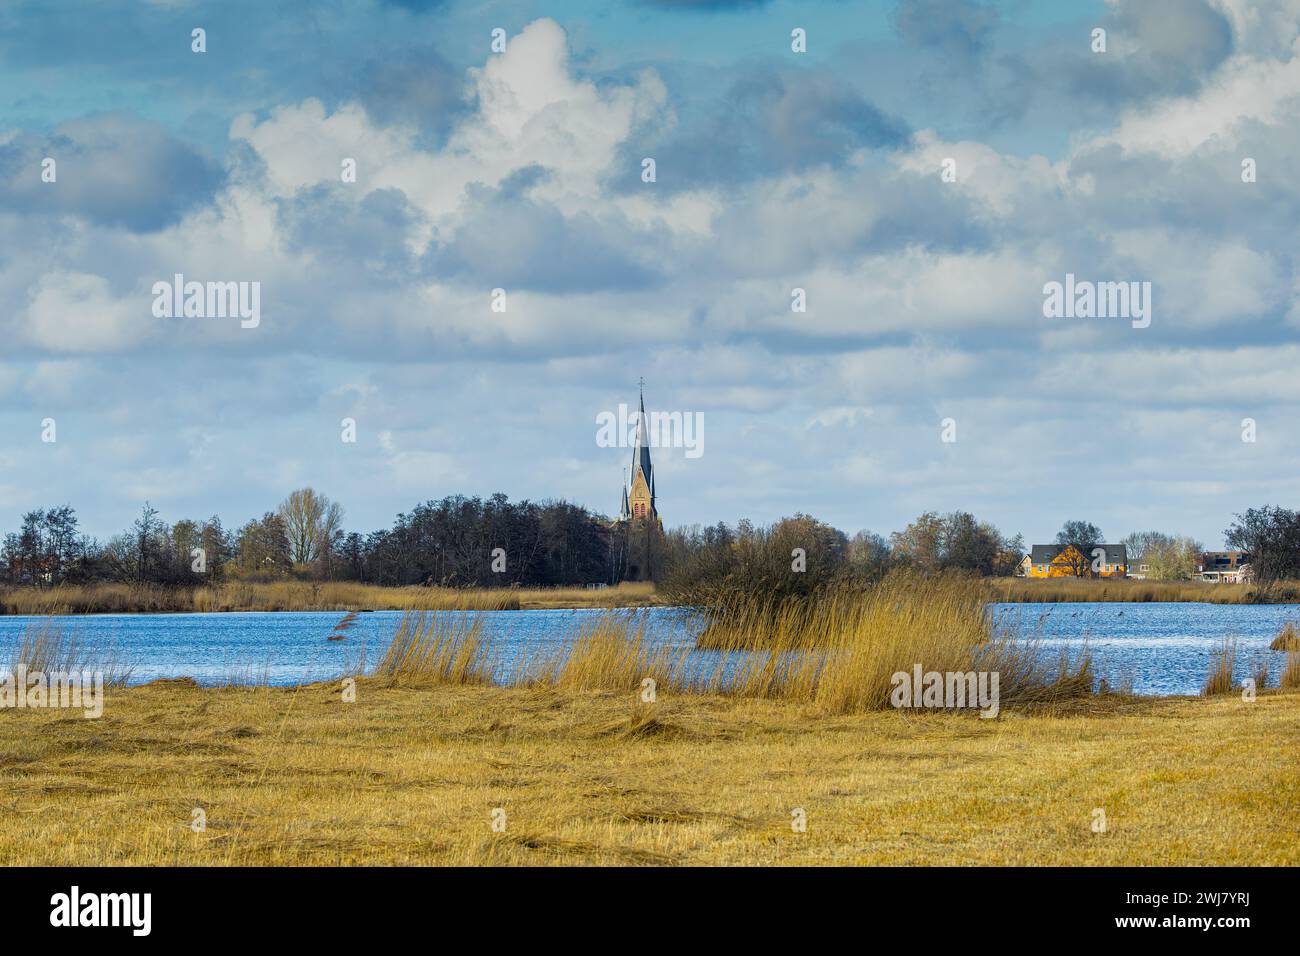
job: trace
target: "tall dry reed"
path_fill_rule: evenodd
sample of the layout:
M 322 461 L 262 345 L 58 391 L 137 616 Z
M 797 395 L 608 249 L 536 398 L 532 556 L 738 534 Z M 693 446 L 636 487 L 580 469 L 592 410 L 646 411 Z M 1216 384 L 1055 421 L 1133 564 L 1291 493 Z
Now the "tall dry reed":
M 88 643 L 56 618 L 28 624 L 24 629 L 22 640 L 12 648 L 7 660 L 0 661 L 0 672 L 17 673 L 23 668 L 28 673 L 40 672 L 45 674 L 90 672 L 103 674 L 104 686 L 124 686 L 130 678 L 131 669 L 111 647 Z
M 1203 696 L 1231 693 L 1235 690 L 1234 673 L 1237 656 L 1237 643 L 1235 638 L 1225 638 L 1221 644 L 1213 650 L 1209 672 L 1202 689 Z
M 461 614 L 419 612 L 409 612 L 403 616 L 393 641 L 376 667 L 375 676 L 391 685 L 432 684 L 468 684 L 487 683 L 491 678 L 491 665 L 488 656 L 488 647 L 481 637 L 482 622 Z
M 1180 581 L 1157 581 L 1120 578 L 1097 578 L 1058 577 L 1045 579 L 1012 578 L 992 579 L 988 581 L 988 600 L 1003 602 L 1125 602 L 1134 603 L 1157 602 L 1199 602 L 1221 604 L 1265 604 L 1288 603 L 1300 600 L 1300 582 L 1290 581 L 1272 583 L 1268 585 L 1218 583 L 1194 580 Z
M 1279 687 L 1290 689 L 1300 688 L 1300 651 L 1291 651 L 1287 653 L 1286 663 L 1279 679 Z
M 518 610 L 520 605 L 518 592 L 507 589 L 490 590 L 419 587 L 386 587 L 349 582 L 310 582 L 296 581 L 264 582 L 232 581 L 216 585 L 191 588 L 140 584 L 112 583 L 83 586 L 61 585 L 50 588 L 20 588 L 0 589 L 0 613 L 30 615 L 110 613 L 154 613 L 252 611 L 448 610 Z
M 830 591 L 814 601 L 777 607 L 760 601 L 739 601 L 713 614 L 698 647 L 671 648 L 648 638 L 644 616 L 612 612 L 583 627 L 564 651 L 539 666 L 518 666 L 509 682 L 547 685 L 570 691 L 632 691 L 653 680 L 658 691 L 681 694 L 702 693 L 801 701 L 835 714 L 889 707 L 895 674 L 915 671 L 949 673 L 998 672 L 1000 701 L 1009 704 L 1049 702 L 1092 693 L 1095 682 L 1086 650 L 1073 665 L 1063 657 L 1047 663 L 1035 641 L 1021 641 L 989 624 L 980 583 L 967 579 L 938 579 L 896 573 L 874 588 Z M 494 670 L 477 634 L 414 627 L 407 618 L 378 673 L 391 679 L 408 671 L 450 681 L 489 680 Z
M 1294 651 L 1300 651 L 1300 636 L 1293 622 L 1287 621 L 1270 645 L 1270 650 L 1287 652 Z

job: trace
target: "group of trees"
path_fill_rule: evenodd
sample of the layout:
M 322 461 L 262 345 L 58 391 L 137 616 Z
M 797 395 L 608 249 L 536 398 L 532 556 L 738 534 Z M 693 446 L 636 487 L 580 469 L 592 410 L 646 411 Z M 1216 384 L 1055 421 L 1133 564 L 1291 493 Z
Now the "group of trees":
M 1023 555 L 1024 545 L 1022 535 L 1006 538 L 991 523 L 978 521 L 968 512 L 955 512 L 945 515 L 927 512 L 908 525 L 904 530 L 891 535 L 889 553 L 893 560 L 928 571 L 961 570 L 984 576 L 994 575 L 1005 576 L 1013 574 Z
M 433 584 L 446 586 L 555 585 L 609 582 L 616 572 L 611 558 L 615 532 L 605 520 L 574 504 L 561 501 L 512 503 L 501 493 L 485 499 L 456 496 L 419 505 L 409 514 L 399 514 L 392 528 L 367 535 L 346 534 L 340 549 L 341 577 L 385 585 Z
M 1192 578 L 1197 574 L 1203 549 L 1201 543 L 1188 536 L 1172 535 L 1154 531 L 1133 532 L 1123 539 L 1131 571 L 1140 566 L 1144 566 L 1144 574 L 1150 580 L 1184 580 Z
M 799 514 L 767 526 L 756 526 L 744 519 L 732 528 L 723 523 L 707 527 L 691 526 L 668 531 L 665 540 L 661 583 L 672 599 L 688 603 L 708 603 L 727 592 L 764 595 L 777 599 L 788 597 L 806 597 L 848 572 L 849 541 L 843 532 L 806 515 Z
M 892 569 L 905 567 L 927 572 L 955 570 L 978 575 L 1012 575 L 1024 551 L 1021 537 L 1005 538 L 996 527 L 962 511 L 944 515 L 928 512 L 888 538 L 866 530 L 852 536 L 802 513 L 767 526 L 756 526 L 745 520 L 733 527 L 722 524 L 675 529 L 666 535 L 663 586 L 670 597 L 693 603 L 710 601 L 716 594 L 733 592 L 762 595 L 777 601 L 808 596 L 834 583 L 865 583 L 876 580 Z
M 93 542 L 79 532 L 77 515 L 69 505 L 50 509 L 38 509 L 24 514 L 18 532 L 6 534 L 0 547 L 0 559 L 8 575 L 37 579 L 82 580 L 90 573 L 95 548 Z
M 400 585 L 488 586 L 517 583 L 539 585 L 607 582 L 618 570 L 611 558 L 619 531 L 585 509 L 565 502 L 510 502 L 501 494 L 487 499 L 452 497 L 419 505 L 409 514 L 399 514 L 392 528 L 365 535 L 343 531 L 344 508 L 311 488 L 293 491 L 277 508 L 229 532 L 216 516 L 200 521 L 185 519 L 168 524 L 148 502 L 130 529 L 101 543 L 79 533 L 75 511 L 67 506 L 25 513 L 20 531 L 6 535 L 0 548 L 0 582 L 41 586 L 102 581 L 187 585 L 216 582 L 229 578 L 268 580 L 289 576 Z
M 1300 512 L 1273 506 L 1262 506 L 1233 516 L 1237 520 L 1224 532 L 1225 542 L 1230 549 L 1246 551 L 1250 556 L 1250 567 L 1253 578 L 1262 583 L 1300 579 Z

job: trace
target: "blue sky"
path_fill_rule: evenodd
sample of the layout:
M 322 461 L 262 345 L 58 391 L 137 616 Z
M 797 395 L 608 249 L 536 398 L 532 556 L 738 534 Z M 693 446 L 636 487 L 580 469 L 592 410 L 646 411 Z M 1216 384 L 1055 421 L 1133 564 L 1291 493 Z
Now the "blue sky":
M 217 513 L 231 526 L 271 508 L 293 488 L 308 483 L 345 504 L 350 529 L 373 530 L 419 501 L 452 493 L 568 498 L 613 514 L 626 453 L 596 444 L 596 416 L 631 401 L 644 375 L 649 408 L 704 415 L 704 455 L 663 448 L 656 456 L 660 504 L 668 525 L 812 513 L 846 530 L 896 531 L 923 510 L 967 510 L 1031 541 L 1047 541 L 1066 518 L 1093 520 L 1112 540 L 1145 528 L 1191 534 L 1216 547 L 1233 511 L 1297 498 L 1300 294 L 1294 157 L 1300 144 L 1300 0 L 1159 0 L 1076 3 L 883 0 L 876 2 L 338 2 L 317 4 L 124 0 L 120 2 L 0 3 L 0 527 L 31 507 L 72 502 L 93 535 L 122 529 L 147 498 L 171 520 Z M 1152 282 L 1153 321 L 1044 318 L 1042 286 L 1070 272 L 1086 280 Z M 151 286 L 180 272 L 195 280 L 260 282 L 262 322 L 153 317 Z M 341 419 L 356 419 L 357 443 L 340 442 Z M 790 312 L 791 289 L 806 289 L 807 312 Z M 207 53 L 191 52 L 192 28 L 207 30 Z M 807 53 L 790 50 L 793 28 L 807 31 Z M 492 289 L 507 290 L 507 311 L 490 310 Z M 357 161 L 357 182 L 341 181 L 342 159 Z M 44 158 L 57 160 L 57 181 L 41 182 Z M 41 442 L 43 419 L 57 422 L 57 442 Z M 509 35 L 505 53 L 489 49 L 496 27 Z M 643 158 L 655 158 L 657 181 L 641 181 Z M 1242 159 L 1256 160 L 1257 181 L 1242 182 Z M 1243 418 L 1256 420 L 1256 442 L 1241 441 Z M 1106 29 L 1106 52 L 1090 49 L 1093 29 Z M 945 418 L 956 420 L 956 443 L 940 440 Z

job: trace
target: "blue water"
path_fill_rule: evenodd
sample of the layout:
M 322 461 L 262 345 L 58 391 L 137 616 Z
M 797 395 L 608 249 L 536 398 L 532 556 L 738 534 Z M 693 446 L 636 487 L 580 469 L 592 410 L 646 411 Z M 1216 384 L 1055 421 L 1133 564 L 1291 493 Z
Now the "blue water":
M 345 641 L 328 641 L 341 612 L 299 612 L 68 616 L 60 619 L 65 631 L 130 669 L 132 684 L 163 677 L 191 676 L 203 684 L 248 683 L 286 684 L 331 679 L 375 664 L 390 641 L 403 613 L 394 611 L 359 614 Z M 1141 694 L 1197 694 L 1208 670 L 1213 650 L 1226 636 L 1238 639 L 1238 678 L 1250 677 L 1258 660 L 1268 660 L 1275 684 L 1285 656 L 1267 647 L 1286 621 L 1300 622 L 1300 605 L 1221 605 L 1178 603 L 1112 604 L 995 604 L 989 609 L 998 623 L 1039 641 L 1044 654 L 1076 657 L 1085 643 L 1101 677 Z M 561 653 L 582 624 L 600 618 L 602 610 L 476 611 L 503 673 L 522 658 L 541 660 Z M 644 611 L 651 640 L 671 647 L 691 647 L 698 624 L 680 609 L 658 608 Z M 0 661 L 5 661 L 28 627 L 41 627 L 46 618 L 0 617 Z
M 1300 605 L 1225 605 L 1198 603 L 1059 603 L 1055 604 L 999 604 L 990 606 L 995 621 L 1025 636 L 1037 637 L 1044 653 L 1058 655 L 1063 649 L 1073 661 L 1085 643 L 1099 675 L 1112 684 L 1140 694 L 1198 694 L 1209 670 L 1215 650 L 1226 637 L 1237 640 L 1236 676 L 1239 681 L 1252 676 L 1258 661 L 1268 662 L 1271 686 L 1275 686 L 1287 655 L 1267 649 L 1287 621 L 1300 625 Z

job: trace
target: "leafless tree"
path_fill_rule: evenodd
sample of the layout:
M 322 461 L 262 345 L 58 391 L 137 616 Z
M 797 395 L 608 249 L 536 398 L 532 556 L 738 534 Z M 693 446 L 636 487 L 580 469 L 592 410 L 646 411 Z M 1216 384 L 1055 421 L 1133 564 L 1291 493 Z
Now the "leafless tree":
M 291 558 L 295 565 L 309 564 L 325 556 L 336 536 L 341 531 L 344 513 L 341 505 L 308 487 L 293 491 L 278 507 L 277 512 L 284 523 L 289 539 Z

